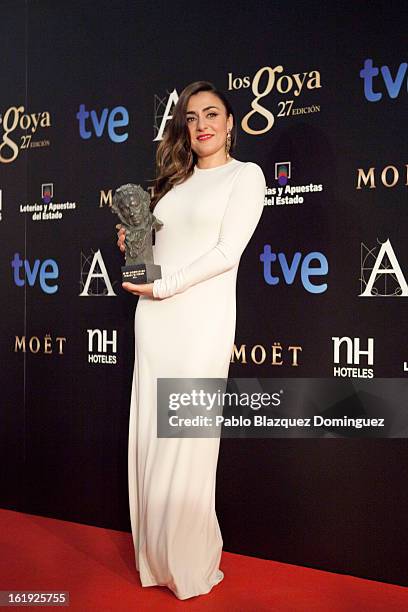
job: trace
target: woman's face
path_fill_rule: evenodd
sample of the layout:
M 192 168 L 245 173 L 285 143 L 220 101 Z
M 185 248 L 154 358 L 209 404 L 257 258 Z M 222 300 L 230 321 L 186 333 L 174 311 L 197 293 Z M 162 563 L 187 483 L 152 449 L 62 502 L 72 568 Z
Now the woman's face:
M 186 118 L 191 140 L 191 148 L 197 154 L 198 158 L 209 158 L 207 161 L 224 163 L 226 159 L 225 152 L 225 146 L 228 129 L 232 129 L 233 125 L 233 118 L 231 114 L 227 119 L 225 106 L 221 100 L 212 92 L 203 91 L 190 96 L 187 106 Z

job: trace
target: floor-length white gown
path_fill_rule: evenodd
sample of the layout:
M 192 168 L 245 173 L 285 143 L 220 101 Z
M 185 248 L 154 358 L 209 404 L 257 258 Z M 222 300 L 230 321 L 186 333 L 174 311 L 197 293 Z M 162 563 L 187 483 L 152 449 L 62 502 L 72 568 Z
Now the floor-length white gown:
M 143 296 L 139 297 L 135 317 L 135 361 L 131 400 L 129 435 L 129 498 L 131 522 L 137 567 L 142 586 L 165 585 L 181 600 L 208 592 L 224 578 L 219 566 L 223 542 L 215 510 L 215 486 L 220 438 L 157 438 L 156 390 L 157 378 L 227 378 L 235 332 L 236 312 L 235 296 L 237 271 L 240 257 L 257 225 L 263 209 L 266 180 L 258 164 L 231 159 L 223 165 L 208 169 L 194 168 L 194 173 L 182 184 L 174 187 L 157 204 L 154 213 L 165 224 L 156 234 L 156 243 L 153 249 L 154 261 L 162 266 L 162 278 L 154 282 L 154 299 Z

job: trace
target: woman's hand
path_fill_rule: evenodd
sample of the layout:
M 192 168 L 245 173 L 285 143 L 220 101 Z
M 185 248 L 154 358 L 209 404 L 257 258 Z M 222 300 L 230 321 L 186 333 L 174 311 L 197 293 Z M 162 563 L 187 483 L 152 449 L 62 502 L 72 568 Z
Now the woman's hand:
M 116 226 L 116 229 L 118 229 L 117 236 L 118 236 L 117 245 L 123 254 L 125 251 L 125 243 L 126 231 L 120 224 Z
M 123 289 L 135 295 L 144 295 L 153 298 L 153 283 L 145 284 L 136 284 L 128 282 L 123 282 L 122 285 Z

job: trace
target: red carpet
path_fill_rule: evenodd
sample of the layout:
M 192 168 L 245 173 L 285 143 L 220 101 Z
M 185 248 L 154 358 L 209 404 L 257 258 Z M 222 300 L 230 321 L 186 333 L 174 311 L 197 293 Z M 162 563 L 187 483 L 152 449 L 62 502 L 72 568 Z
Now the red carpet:
M 70 591 L 70 606 L 57 608 L 78 612 L 104 611 L 166 611 L 178 610 L 218 612 L 295 612 L 299 611 L 316 612 L 397 612 L 408 611 L 408 588 L 310 569 L 223 552 L 221 567 L 225 574 L 223 582 L 206 595 L 179 602 L 166 587 L 141 587 L 134 564 L 131 534 L 0 509 L 0 590 L 14 590 Z M 52 609 L 42 606 L 27 609 L 41 610 Z

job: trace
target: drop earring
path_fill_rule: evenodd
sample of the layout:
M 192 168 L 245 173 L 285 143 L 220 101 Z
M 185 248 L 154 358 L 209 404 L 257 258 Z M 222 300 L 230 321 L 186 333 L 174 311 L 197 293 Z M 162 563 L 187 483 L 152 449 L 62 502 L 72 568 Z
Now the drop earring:
M 231 147 L 231 130 L 228 130 L 227 133 L 227 137 L 226 139 L 225 148 L 226 157 L 228 160 L 229 156 L 229 152 Z

